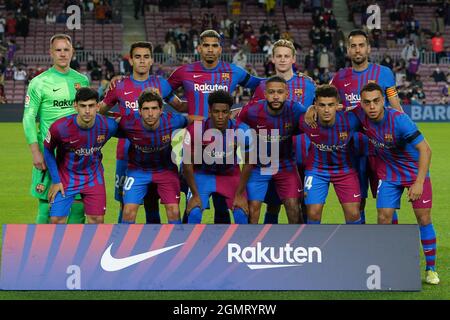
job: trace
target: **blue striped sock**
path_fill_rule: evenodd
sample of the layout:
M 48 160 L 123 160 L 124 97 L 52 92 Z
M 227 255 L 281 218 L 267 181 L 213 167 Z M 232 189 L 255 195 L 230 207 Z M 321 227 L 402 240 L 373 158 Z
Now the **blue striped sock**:
M 244 211 L 240 208 L 235 208 L 233 211 L 234 220 L 236 224 L 248 224 L 248 218 Z
M 355 225 L 362 224 L 362 220 L 361 218 L 355 221 L 346 221 L 346 224 L 351 225 Z
M 181 219 L 177 219 L 179 220 L 169 220 L 168 223 L 171 224 L 182 224 Z
M 266 212 L 264 218 L 264 224 L 278 224 L 278 219 L 279 213 L 277 213 L 275 214 Z
M 308 219 L 307 222 L 307 224 L 321 224 L 321 220 L 319 220 L 317 221 Z
M 392 224 L 398 224 L 398 215 L 396 209 L 393 214 L 392 220 Z
M 199 207 L 195 207 L 189 212 L 188 219 L 188 224 L 200 224 L 202 219 L 202 211 Z
M 135 222 L 133 221 L 125 221 L 123 220 L 119 223 L 126 224 L 135 224 Z
M 360 213 L 361 220 L 361 224 L 366 224 L 365 210 L 361 210 Z
M 146 218 L 146 223 L 149 224 L 160 224 L 161 222 L 159 211 L 149 211 L 145 210 Z
M 424 254 L 426 261 L 426 270 L 431 270 L 435 271 L 436 249 L 437 249 L 436 242 L 436 234 L 432 223 L 425 226 L 420 226 L 420 236 Z

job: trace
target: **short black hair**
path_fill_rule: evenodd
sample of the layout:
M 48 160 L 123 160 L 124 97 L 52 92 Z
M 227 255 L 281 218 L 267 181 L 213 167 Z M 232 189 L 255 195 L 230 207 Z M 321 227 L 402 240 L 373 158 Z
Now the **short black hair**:
M 374 82 L 370 82 L 363 86 L 360 92 L 360 95 L 362 95 L 364 91 L 365 92 L 379 91 L 383 97 L 383 88 L 382 90 L 381 86 Z
M 147 102 L 157 101 L 160 108 L 162 108 L 163 104 L 163 102 L 162 98 L 156 91 L 146 89 L 148 90 L 144 90 L 140 95 L 138 99 L 138 108 L 141 109 L 144 103 Z
M 151 42 L 143 41 L 139 41 L 133 43 L 130 48 L 130 57 L 132 57 L 134 49 L 137 48 L 146 48 L 150 50 L 150 54 L 152 57 L 153 53 L 153 46 Z
M 283 77 L 276 75 L 271 77 L 266 80 L 266 85 L 273 82 L 279 82 L 285 84 L 287 84 L 287 82 Z
M 234 103 L 233 98 L 230 93 L 224 90 L 218 90 L 209 94 L 208 101 L 209 108 L 212 108 L 213 104 L 218 103 L 223 103 L 228 105 L 230 109 Z
M 366 32 L 360 29 L 353 29 L 349 34 L 347 38 L 347 39 L 349 43 L 350 38 L 354 36 L 361 36 L 365 37 L 367 43 L 369 43 L 368 36 Z
M 333 97 L 337 99 L 338 102 L 339 100 L 339 96 L 337 88 L 333 85 L 327 84 L 322 84 L 324 85 L 319 85 L 316 89 L 315 95 L 316 99 L 320 97 Z
M 98 101 L 99 103 L 99 96 L 97 91 L 92 89 L 88 87 L 82 87 L 78 89 L 75 96 L 75 102 L 86 101 L 93 99 L 95 99 L 97 103 Z

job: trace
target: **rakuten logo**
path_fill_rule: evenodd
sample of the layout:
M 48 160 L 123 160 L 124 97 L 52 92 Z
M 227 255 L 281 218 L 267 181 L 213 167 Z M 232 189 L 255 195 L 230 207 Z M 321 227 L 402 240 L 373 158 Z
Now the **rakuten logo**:
M 240 244 L 232 243 L 228 243 L 228 262 L 231 263 L 235 262 L 242 263 L 246 263 L 249 268 L 253 270 L 261 269 L 278 268 L 300 266 L 305 263 L 322 263 L 322 253 L 320 248 L 314 247 L 292 247 L 289 243 L 282 247 L 263 247 L 259 241 L 255 247 L 247 247 L 241 248 Z
M 222 90 L 229 91 L 229 89 L 227 85 L 223 85 L 215 84 L 214 85 L 208 84 L 194 84 L 194 90 L 199 92 L 206 93 L 210 93 L 218 90 Z
M 125 101 L 125 104 L 126 108 L 132 109 L 136 111 L 137 109 L 138 111 L 138 101 L 131 102 L 127 101 Z
M 352 93 L 350 94 L 345 94 L 345 98 L 348 102 L 353 103 L 351 104 L 357 103 L 359 102 L 361 98 L 359 94 L 356 94 Z

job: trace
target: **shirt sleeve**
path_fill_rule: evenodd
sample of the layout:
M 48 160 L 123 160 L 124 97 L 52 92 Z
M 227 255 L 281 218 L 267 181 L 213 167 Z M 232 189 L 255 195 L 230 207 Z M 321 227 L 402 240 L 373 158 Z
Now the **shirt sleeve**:
M 239 78 L 238 84 L 246 88 L 255 89 L 260 83 L 265 78 L 256 77 L 250 74 L 245 70 L 242 68 L 238 66 L 234 65 L 236 73 L 238 74 L 238 80 Z
M 410 143 L 415 146 L 419 143 L 425 139 L 418 129 L 416 124 L 405 114 L 400 114 L 402 115 L 397 116 L 395 120 L 395 124 L 396 132 L 402 140 L 406 141 L 406 143 Z
M 306 81 L 306 90 L 305 95 L 304 106 L 307 108 L 313 104 L 315 97 L 316 86 L 315 85 L 313 81 Z
M 23 119 L 23 127 L 27 143 L 32 144 L 37 142 L 37 137 L 36 118 L 42 101 L 41 90 L 39 81 L 35 77 L 35 81 L 31 81 L 29 85 L 25 99 Z
M 388 99 L 397 95 L 396 84 L 394 75 L 391 69 L 387 68 L 389 67 L 382 66 L 381 68 L 380 77 L 381 78 L 383 82 L 383 87 L 385 88 L 385 92 Z
M 181 85 L 182 87 L 182 80 L 183 66 L 182 66 L 180 67 L 179 67 L 175 70 L 173 72 L 169 77 L 167 80 L 172 89 L 173 90 L 177 90 Z
M 176 114 L 172 113 L 173 118 L 174 122 L 174 127 L 179 129 L 184 128 L 186 128 L 188 124 L 188 120 L 187 117 L 180 114 Z
M 117 90 L 117 85 L 116 83 L 116 87 L 107 90 L 106 94 L 103 100 L 103 103 L 110 107 L 114 106 L 118 101 Z
M 108 139 L 109 139 L 114 136 L 117 136 L 118 126 L 118 124 L 115 119 L 111 118 L 106 118 L 108 126 Z
M 250 103 L 254 103 L 260 100 L 261 100 L 265 99 L 264 90 L 265 85 L 261 82 L 256 88 L 254 93 L 250 101 Z
M 59 137 L 54 125 L 49 128 L 46 138 L 44 140 L 44 159 L 50 174 L 53 184 L 60 183 L 60 177 L 58 171 L 55 155 L 55 149 L 59 142 Z
M 167 80 L 159 76 L 158 75 L 159 84 L 160 82 L 161 94 L 162 98 L 169 102 L 171 102 L 175 97 L 175 95 L 171 86 Z
M 237 125 L 240 125 L 242 123 L 248 123 L 248 113 L 249 105 L 247 105 L 243 107 L 239 113 L 238 118 L 237 116 L 236 121 Z

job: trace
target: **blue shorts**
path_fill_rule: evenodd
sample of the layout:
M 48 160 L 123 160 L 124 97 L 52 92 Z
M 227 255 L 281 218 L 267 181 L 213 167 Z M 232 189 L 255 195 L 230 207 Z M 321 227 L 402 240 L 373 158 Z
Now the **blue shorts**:
M 104 185 L 97 185 L 85 188 L 81 190 L 75 190 L 71 191 L 65 190 L 65 197 L 63 197 L 59 191 L 55 198 L 53 203 L 50 204 L 49 216 L 65 217 L 69 216 L 71 206 L 74 200 L 77 195 L 81 195 L 82 202 L 83 202 L 86 215 L 93 215 L 100 216 L 105 215 L 106 207 L 106 193 Z
M 401 202 L 401 197 L 405 188 L 409 188 L 414 182 L 404 183 L 394 183 L 392 182 L 379 180 L 378 188 L 377 201 L 377 208 L 390 208 L 399 209 Z M 427 208 L 431 209 L 432 205 L 432 191 L 431 182 L 429 177 L 427 177 L 424 182 L 423 188 L 423 192 L 421 197 L 412 203 L 413 208 L 418 209 L 422 209 Z
M 366 156 L 355 156 L 353 159 L 353 164 L 356 171 L 358 175 L 359 184 L 360 188 L 361 196 L 362 199 L 366 199 L 368 196 L 369 180 L 367 168 L 368 164 L 368 157 Z
M 123 202 L 123 186 L 125 181 L 128 162 L 127 160 L 116 160 L 116 164 L 115 183 L 115 200 L 120 201 L 118 202 Z
M 127 177 L 124 184 L 124 192 L 123 203 L 127 204 L 131 203 L 136 204 L 142 204 L 144 198 L 149 188 L 151 183 L 155 184 L 159 195 L 161 199 L 161 204 L 170 204 L 179 203 L 180 195 L 180 183 L 178 173 L 173 170 L 164 170 L 155 172 L 136 169 L 127 169 Z

